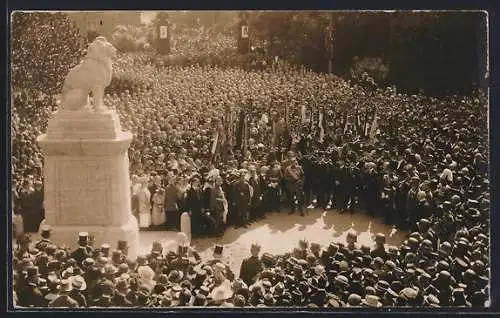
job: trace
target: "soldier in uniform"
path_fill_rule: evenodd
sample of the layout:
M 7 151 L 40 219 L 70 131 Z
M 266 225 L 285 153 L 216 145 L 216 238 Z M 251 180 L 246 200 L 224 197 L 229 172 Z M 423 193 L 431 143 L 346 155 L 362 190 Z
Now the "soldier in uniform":
M 295 155 L 293 151 L 288 151 L 284 160 L 282 160 L 281 165 L 281 170 L 283 175 L 285 176 L 287 170 L 293 163 L 296 160 Z M 281 184 L 283 190 L 285 194 L 286 199 L 292 209 L 293 203 L 291 198 L 291 194 L 288 187 L 287 186 L 286 178 L 283 178 Z
M 225 197 L 225 193 L 222 189 L 223 179 L 217 175 L 214 186 L 211 191 L 211 207 L 213 222 L 209 220 L 211 224 L 212 230 L 214 235 L 222 236 L 224 232 L 227 222 L 228 207 L 228 203 Z
M 286 170 L 285 177 L 286 187 L 289 193 L 289 198 L 292 209 L 291 208 L 290 214 L 294 213 L 298 209 L 301 215 L 304 216 L 304 202 L 303 193 L 304 173 L 302 169 L 296 159 Z
M 253 284 L 257 276 L 263 269 L 262 261 L 260 260 L 259 255 L 261 249 L 260 245 L 256 244 L 252 244 L 250 250 L 251 256 L 243 260 L 240 269 L 240 273 L 239 278 L 249 286 Z

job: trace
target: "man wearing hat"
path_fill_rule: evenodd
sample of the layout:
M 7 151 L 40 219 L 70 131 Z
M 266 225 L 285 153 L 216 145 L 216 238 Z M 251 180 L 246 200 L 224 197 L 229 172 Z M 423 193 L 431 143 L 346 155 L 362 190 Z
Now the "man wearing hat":
M 239 277 L 249 286 L 253 284 L 257 275 L 262 272 L 263 268 L 262 262 L 259 258 L 259 254 L 261 249 L 260 245 L 256 244 L 252 244 L 250 250 L 251 256 L 243 260 L 240 269 L 240 273 Z
M 382 233 L 377 233 L 375 237 L 375 244 L 376 244 L 374 248 L 370 253 L 372 257 L 372 258 L 381 257 L 384 261 L 387 260 L 388 255 L 385 249 L 386 236 Z
M 82 264 L 83 260 L 89 257 L 92 257 L 92 249 L 89 245 L 89 234 L 86 232 L 81 232 L 77 235 L 79 236 L 78 243 L 78 248 L 71 253 L 70 257 L 76 260 L 78 264 Z
M 204 265 L 210 266 L 212 269 L 215 265 L 219 264 L 224 266 L 225 267 L 224 271 L 225 277 L 231 281 L 234 280 L 235 275 L 234 274 L 227 263 L 223 261 L 223 251 L 224 247 L 221 245 L 217 245 L 214 247 L 213 258 L 204 263 Z
M 31 266 L 26 269 L 25 274 L 25 284 L 18 284 L 24 286 L 20 290 L 18 295 L 19 305 L 25 307 L 43 307 L 47 306 L 47 302 L 44 297 L 43 293 L 41 291 L 38 286 L 39 285 L 40 275 L 37 266 Z
M 68 280 L 62 280 L 59 285 L 58 288 L 58 292 L 59 290 L 58 296 L 48 304 L 48 307 L 56 307 L 71 308 L 75 308 L 79 307 L 79 306 L 78 302 L 70 297 L 69 294 L 72 290 L 73 289 L 70 281 Z
M 133 294 L 131 291 L 129 283 L 124 279 L 119 279 L 116 284 L 115 289 L 114 298 L 113 296 L 112 302 L 115 306 L 120 307 L 132 307 L 133 303 L 130 299 Z
M 48 225 L 42 225 L 40 230 L 42 239 L 36 242 L 35 244 L 35 248 L 42 251 L 49 245 L 52 244 L 50 240 L 51 231 L 51 227 Z
M 76 301 L 78 303 L 79 307 L 87 307 L 87 301 L 85 295 L 83 294 L 86 290 L 87 286 L 85 279 L 81 276 L 79 275 L 75 275 L 77 276 L 72 276 L 68 279 L 71 283 L 72 287 L 72 289 L 69 293 L 69 297 Z

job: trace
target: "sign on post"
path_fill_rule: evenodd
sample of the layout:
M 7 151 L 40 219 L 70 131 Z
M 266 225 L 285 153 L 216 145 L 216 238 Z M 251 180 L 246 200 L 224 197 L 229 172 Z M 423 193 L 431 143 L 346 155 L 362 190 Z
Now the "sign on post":
M 248 26 L 246 25 L 242 25 L 241 28 L 241 38 L 245 38 L 244 39 L 249 37 L 248 32 Z
M 164 25 L 160 26 L 160 39 L 167 39 L 168 37 L 168 26 L 162 26 Z

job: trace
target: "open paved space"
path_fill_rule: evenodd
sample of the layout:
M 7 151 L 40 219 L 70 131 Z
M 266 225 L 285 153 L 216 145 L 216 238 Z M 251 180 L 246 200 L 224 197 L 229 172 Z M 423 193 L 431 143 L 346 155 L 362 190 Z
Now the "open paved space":
M 371 247 L 374 243 L 373 238 L 376 233 L 384 233 L 387 238 L 387 244 L 397 246 L 404 240 L 407 233 L 399 231 L 390 226 L 383 223 L 381 219 L 371 217 L 362 212 L 340 214 L 334 211 L 309 210 L 309 215 L 302 217 L 298 214 L 289 215 L 285 212 L 268 214 L 266 219 L 251 225 L 246 229 L 242 228 L 238 229 L 229 228 L 223 237 L 217 238 L 209 238 L 193 239 L 192 245 L 199 251 L 203 258 L 210 258 L 215 244 L 224 244 L 224 257 L 234 271 L 238 271 L 242 260 L 249 255 L 250 245 L 254 242 L 260 243 L 262 247 L 262 252 L 268 252 L 276 255 L 290 252 L 298 243 L 302 239 L 306 239 L 310 242 L 317 242 L 323 246 L 328 245 L 331 241 L 344 242 L 347 232 L 352 228 L 359 233 L 358 242 Z M 141 231 L 140 236 L 140 253 L 148 253 L 154 240 L 160 240 L 166 248 L 173 248 L 176 233 L 164 231 Z

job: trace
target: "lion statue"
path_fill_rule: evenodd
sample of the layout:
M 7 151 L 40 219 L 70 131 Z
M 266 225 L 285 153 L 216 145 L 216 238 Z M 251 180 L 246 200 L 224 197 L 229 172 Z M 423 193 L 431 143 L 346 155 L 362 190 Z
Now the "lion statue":
M 103 104 L 104 90 L 110 84 L 112 77 L 112 59 L 116 54 L 116 50 L 111 43 L 108 42 L 105 37 L 99 36 L 88 46 L 87 53 L 84 59 L 76 66 L 71 69 L 65 79 L 61 96 L 61 105 L 62 109 L 74 111 L 80 110 L 89 105 L 89 94 L 92 93 L 93 99 L 93 106 L 95 111 L 102 111 L 108 109 Z

